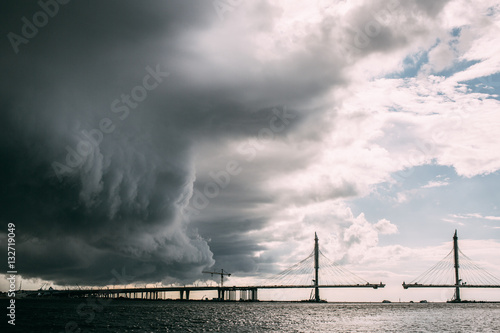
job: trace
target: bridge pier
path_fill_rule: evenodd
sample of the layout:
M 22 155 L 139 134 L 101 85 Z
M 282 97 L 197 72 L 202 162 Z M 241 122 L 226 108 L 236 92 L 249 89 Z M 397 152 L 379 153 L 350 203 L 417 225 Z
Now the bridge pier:
M 186 300 L 189 300 L 190 294 L 190 290 L 188 289 L 182 289 L 178 292 L 180 292 L 180 299 L 183 300 L 184 298 L 184 294 L 185 292 Z
M 252 290 L 251 288 L 251 300 L 254 301 L 258 301 L 258 291 L 257 293 L 258 289 L 257 288 L 253 288 Z
M 217 297 L 219 301 L 222 300 L 224 300 L 224 290 L 220 288 L 217 289 L 218 295 L 218 297 Z
M 218 300 L 221 301 L 230 300 L 231 298 L 231 297 L 235 299 L 236 298 L 235 289 L 233 295 L 231 295 L 231 290 L 224 288 L 219 288 L 217 289 L 218 293 Z

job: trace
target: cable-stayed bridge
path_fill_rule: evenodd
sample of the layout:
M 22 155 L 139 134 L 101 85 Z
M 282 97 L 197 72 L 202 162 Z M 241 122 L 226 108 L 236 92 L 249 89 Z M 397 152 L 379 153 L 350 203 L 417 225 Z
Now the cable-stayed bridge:
M 314 250 L 304 259 L 268 279 L 259 289 L 305 288 L 312 288 L 311 301 L 321 302 L 319 291 L 322 288 L 371 288 L 376 289 L 386 287 L 382 282 L 378 284 L 371 283 L 333 262 L 324 255 L 319 248 L 319 240 L 315 232 L 315 243 Z
M 312 290 L 310 301 L 320 302 L 320 289 L 329 288 L 371 288 L 376 289 L 386 287 L 382 282 L 375 284 L 367 281 L 328 259 L 319 249 L 319 239 L 315 233 L 314 250 L 304 259 L 281 272 L 265 280 L 260 285 L 230 286 L 224 285 L 224 276 L 231 275 L 223 270 L 219 272 L 215 271 L 205 273 L 220 275 L 221 283 L 217 286 L 183 286 L 131 288 L 93 289 L 53 290 L 49 293 L 55 296 L 92 297 L 146 299 L 164 299 L 167 292 L 178 292 L 181 299 L 189 299 L 191 291 L 217 291 L 217 300 L 241 300 L 258 301 L 258 289 L 290 289 L 299 288 Z M 238 291 L 240 298 L 235 298 Z
M 456 229 L 453 238 L 453 247 L 449 253 L 441 260 L 409 283 L 402 284 L 405 289 L 412 288 L 455 288 L 455 294 L 452 302 L 461 302 L 460 288 L 500 288 L 500 280 L 490 273 L 476 264 L 459 249 L 458 244 L 458 237 Z

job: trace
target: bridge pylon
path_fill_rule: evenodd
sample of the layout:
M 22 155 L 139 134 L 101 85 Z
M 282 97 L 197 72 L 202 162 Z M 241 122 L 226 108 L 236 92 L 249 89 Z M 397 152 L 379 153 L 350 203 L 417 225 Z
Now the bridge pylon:
M 457 231 L 456 229 L 453 238 L 454 262 L 455 276 L 455 286 L 456 284 L 455 293 L 455 297 L 453 301 L 457 302 L 461 302 L 460 294 L 460 290 L 459 286 L 461 281 L 459 275 L 459 259 L 458 240 Z
M 315 278 L 314 282 L 315 296 L 315 300 L 316 302 L 320 302 L 319 288 L 319 241 L 317 235 L 315 231 L 315 235 L 314 260 Z

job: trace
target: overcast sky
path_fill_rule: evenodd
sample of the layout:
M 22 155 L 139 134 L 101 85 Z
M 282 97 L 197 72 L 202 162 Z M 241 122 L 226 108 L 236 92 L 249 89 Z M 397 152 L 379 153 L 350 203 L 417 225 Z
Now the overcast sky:
M 205 269 L 223 269 L 232 273 L 231 282 L 253 282 L 305 258 L 312 251 L 314 232 L 318 233 L 323 253 L 369 281 L 393 284 L 382 291 L 351 291 L 342 299 L 365 300 L 416 296 L 400 287 L 449 253 L 454 229 L 458 229 L 462 251 L 492 273 L 500 277 L 500 143 L 497 136 L 500 128 L 500 7 L 496 1 L 403 0 L 399 1 L 281 1 L 277 0 L 163 1 L 3 1 L 0 9 L 2 77 L 0 81 L 2 223 L 15 222 L 18 269 L 27 286 L 39 287 L 44 280 L 54 285 L 109 285 L 116 272 L 127 272 L 127 283 L 188 283 L 209 278 L 200 272 Z M 427 299 L 444 300 L 452 295 L 429 290 Z M 6 227 L 0 231 L 2 252 L 6 247 Z M 500 293 L 474 294 L 499 299 Z

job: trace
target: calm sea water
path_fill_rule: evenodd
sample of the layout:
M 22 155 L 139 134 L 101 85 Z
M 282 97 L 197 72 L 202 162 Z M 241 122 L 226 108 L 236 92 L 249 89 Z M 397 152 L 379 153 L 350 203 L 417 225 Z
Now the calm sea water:
M 16 307 L 16 331 L 23 332 L 399 332 L 500 332 L 500 303 L 452 304 L 432 303 L 422 304 L 392 303 L 388 304 L 366 303 L 324 303 L 320 304 L 308 303 L 246 303 L 242 302 L 228 303 L 196 302 L 113 300 L 104 304 L 94 300 L 71 299 L 65 300 L 44 299 L 26 300 L 17 300 Z

